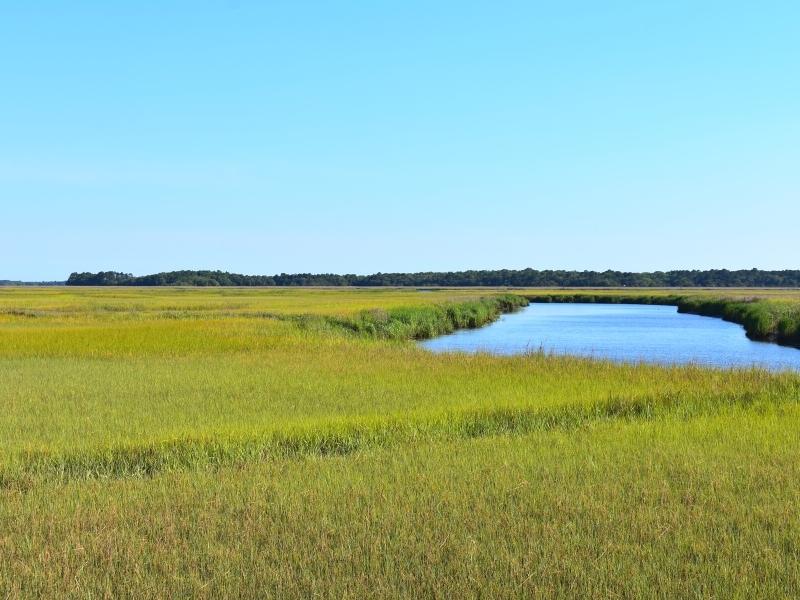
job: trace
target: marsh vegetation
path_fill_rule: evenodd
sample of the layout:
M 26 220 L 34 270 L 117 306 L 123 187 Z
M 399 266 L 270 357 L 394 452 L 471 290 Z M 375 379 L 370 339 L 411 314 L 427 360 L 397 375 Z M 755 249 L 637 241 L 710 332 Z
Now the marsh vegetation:
M 615 363 L 537 353 L 514 357 L 429 353 L 411 340 L 486 323 L 543 291 L 442 290 L 426 293 L 408 290 L 16 288 L 0 291 L 0 590 L 7 596 L 383 597 L 636 596 L 790 596 L 800 583 L 800 375 L 751 369 L 725 370 Z M 762 305 L 773 315 L 796 315 L 800 295 L 784 291 L 734 290 L 724 302 Z M 697 302 L 718 301 L 697 291 Z

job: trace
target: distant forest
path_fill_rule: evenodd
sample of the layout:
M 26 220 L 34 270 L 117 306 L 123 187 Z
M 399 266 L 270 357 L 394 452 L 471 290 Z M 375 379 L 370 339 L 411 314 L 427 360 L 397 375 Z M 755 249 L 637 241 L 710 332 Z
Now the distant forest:
M 0 287 L 9 286 L 61 286 L 65 285 L 65 281 L 50 281 L 32 282 L 28 282 L 8 280 L 0 280 Z
M 525 269 L 521 270 L 478 270 L 455 272 L 381 273 L 369 275 L 305 274 L 285 274 L 265 276 L 235 274 L 221 271 L 176 271 L 140 276 L 118 272 L 72 273 L 65 284 L 72 286 L 412 286 L 416 287 L 447 286 L 574 287 L 800 287 L 800 270 L 767 271 L 755 269 L 747 270 L 685 270 L 637 273 L 613 271 L 573 271 Z

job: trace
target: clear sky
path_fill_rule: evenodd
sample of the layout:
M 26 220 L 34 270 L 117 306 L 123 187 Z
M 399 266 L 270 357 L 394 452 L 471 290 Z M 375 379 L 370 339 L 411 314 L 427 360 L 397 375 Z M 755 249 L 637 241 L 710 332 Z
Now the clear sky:
M 140 274 L 184 268 L 217 268 L 241 273 L 454 270 L 473 268 L 542 268 L 648 270 L 679 268 L 800 268 L 800 3 L 717 1 L 470 2 L 466 1 L 288 2 L 80 2 L 3 2 L 0 8 L 0 279 L 64 279 L 72 271 L 119 270 Z

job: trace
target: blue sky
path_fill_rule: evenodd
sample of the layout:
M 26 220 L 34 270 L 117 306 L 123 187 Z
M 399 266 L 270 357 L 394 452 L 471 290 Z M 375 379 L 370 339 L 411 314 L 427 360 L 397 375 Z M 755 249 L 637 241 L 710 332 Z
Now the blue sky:
M 800 35 L 800 5 L 795 2 L 404 2 L 4 2 L 0 10 L 0 279 L 64 279 L 72 270 L 120 270 L 139 274 L 183 268 L 217 268 L 241 273 L 454 270 L 473 268 L 542 268 L 647 270 L 681 268 L 800 268 Z

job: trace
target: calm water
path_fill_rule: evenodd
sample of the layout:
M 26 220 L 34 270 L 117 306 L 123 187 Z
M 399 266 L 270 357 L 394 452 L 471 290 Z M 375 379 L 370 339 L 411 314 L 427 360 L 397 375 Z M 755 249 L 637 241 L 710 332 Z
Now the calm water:
M 422 342 L 423 346 L 435 352 L 454 351 L 474 352 L 483 351 L 499 354 L 517 354 L 541 349 L 546 352 L 586 356 L 632 362 L 643 361 L 667 364 L 692 363 L 724 367 L 757 365 L 776 370 L 789 369 L 800 370 L 800 350 L 770 343 L 750 341 L 741 326 L 719 319 L 678 313 L 676 307 L 627 304 L 552 303 L 548 304 L 532 304 L 521 311 L 503 316 L 496 322 L 480 329 L 459 331 L 453 334 Z

